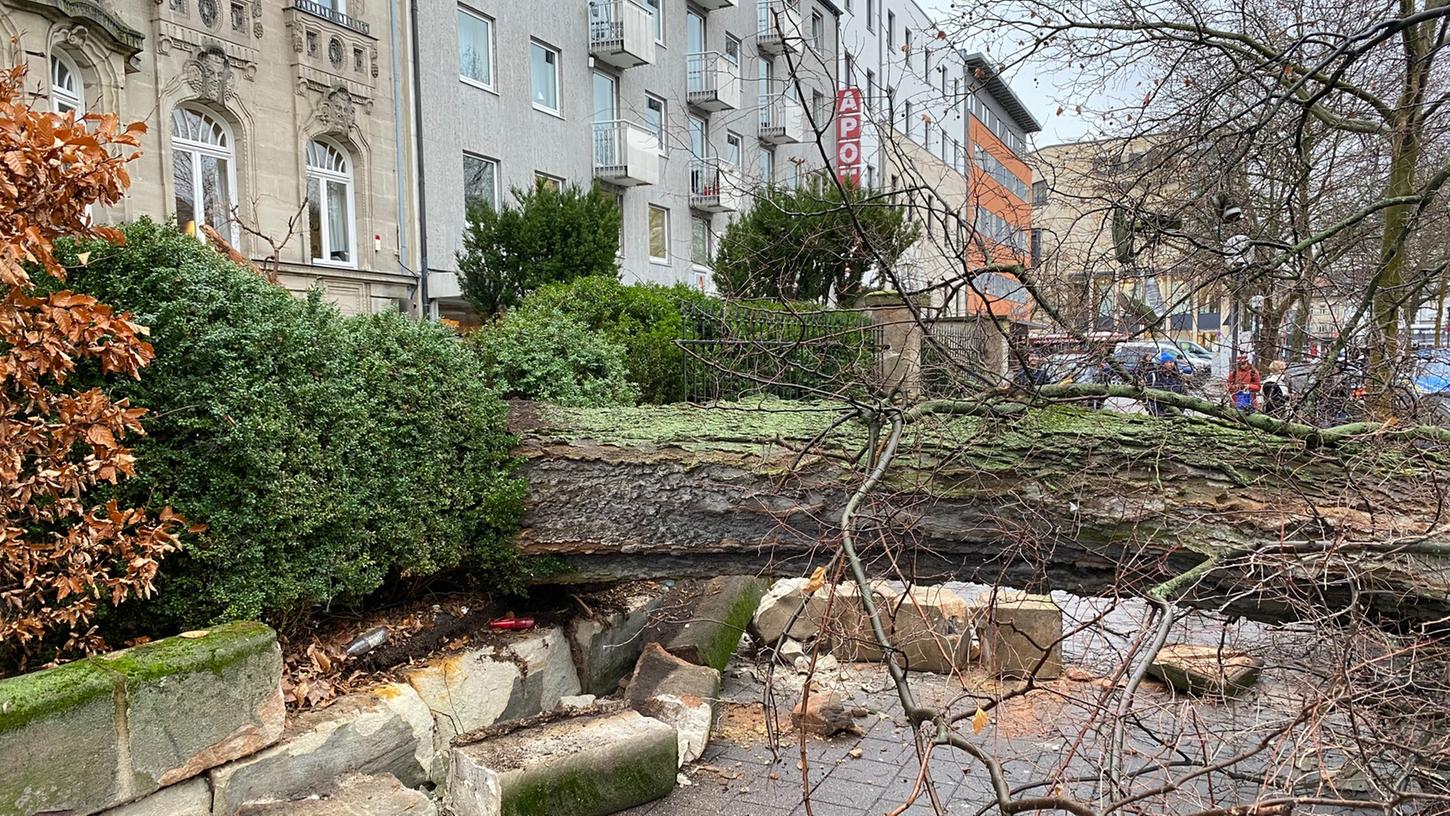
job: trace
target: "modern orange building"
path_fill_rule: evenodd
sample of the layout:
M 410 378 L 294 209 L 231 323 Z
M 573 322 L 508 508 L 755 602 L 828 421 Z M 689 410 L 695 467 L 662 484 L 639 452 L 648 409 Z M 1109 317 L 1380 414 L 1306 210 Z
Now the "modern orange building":
M 1031 171 L 1023 157 L 1026 152 L 1026 135 L 1040 130 L 1039 124 L 997 72 L 996 68 L 981 54 L 967 54 L 963 56 L 979 86 L 968 102 L 967 143 L 970 154 L 967 205 L 975 234 L 969 242 L 964 260 L 968 273 L 994 264 L 1030 266 L 1031 260 L 1032 217 L 1031 194 L 1033 181 Z M 992 317 L 1023 323 L 1031 319 L 1035 304 L 1017 276 L 1006 270 L 977 273 L 973 285 L 963 292 L 956 313 L 963 316 Z

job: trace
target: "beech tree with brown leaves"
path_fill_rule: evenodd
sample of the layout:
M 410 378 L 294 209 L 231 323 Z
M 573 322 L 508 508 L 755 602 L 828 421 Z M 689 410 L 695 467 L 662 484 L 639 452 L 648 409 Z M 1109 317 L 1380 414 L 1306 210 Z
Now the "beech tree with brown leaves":
M 95 370 L 106 376 L 136 377 L 154 355 L 143 328 L 92 297 L 55 287 L 45 276 L 63 284 L 67 272 L 53 254 L 53 242 L 64 235 L 121 241 L 120 231 L 92 223 L 89 207 L 116 203 L 130 184 L 125 165 L 136 158 L 144 123 L 121 124 L 115 114 L 57 114 L 35 109 L 25 102 L 23 66 L 0 73 L 0 285 L 5 293 L 0 305 L 0 510 L 0 665 L 22 665 L 36 657 L 93 652 L 103 646 L 93 619 L 101 606 L 151 594 L 161 557 L 177 548 L 182 519 L 167 508 L 154 515 L 144 509 L 87 500 L 87 494 L 104 483 L 113 484 L 134 473 L 135 461 L 125 439 L 142 433 L 143 409 L 109 398 L 101 388 L 76 386 L 77 375 Z

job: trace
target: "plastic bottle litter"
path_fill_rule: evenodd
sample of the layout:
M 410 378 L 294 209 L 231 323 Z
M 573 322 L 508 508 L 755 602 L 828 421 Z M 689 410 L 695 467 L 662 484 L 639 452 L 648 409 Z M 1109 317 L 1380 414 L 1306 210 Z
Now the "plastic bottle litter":
M 387 627 L 379 626 L 364 632 L 348 644 L 345 650 L 345 654 L 350 657 L 355 657 L 363 655 L 386 643 L 389 635 Z
M 489 627 L 496 630 L 523 631 L 532 630 L 535 626 L 535 619 L 526 617 L 518 618 L 511 616 L 494 620 L 489 623 Z

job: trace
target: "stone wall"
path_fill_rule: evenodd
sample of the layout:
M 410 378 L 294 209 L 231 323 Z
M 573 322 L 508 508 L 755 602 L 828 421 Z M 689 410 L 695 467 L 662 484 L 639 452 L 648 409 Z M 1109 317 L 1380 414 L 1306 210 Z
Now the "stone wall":
M 282 656 L 273 630 L 260 623 L 237 622 L 0 681 L 0 816 L 63 813 L 72 816 L 231 816 L 266 813 L 280 802 L 374 796 L 415 803 L 419 789 L 437 796 L 447 787 L 450 749 L 466 734 L 555 712 L 563 699 L 581 692 L 581 673 L 592 691 L 613 692 L 634 669 L 648 615 L 659 607 L 664 588 L 645 585 L 605 609 L 599 600 L 586 596 L 600 612 L 534 631 L 480 634 L 473 646 L 400 672 L 402 680 L 343 697 L 325 708 L 286 718 L 282 693 Z
M 273 631 L 260 623 L 238 623 L 176 637 L 0 682 L 0 816 L 27 816 L 39 812 L 94 813 L 150 794 L 270 745 L 282 734 L 285 714 L 281 686 L 281 655 Z

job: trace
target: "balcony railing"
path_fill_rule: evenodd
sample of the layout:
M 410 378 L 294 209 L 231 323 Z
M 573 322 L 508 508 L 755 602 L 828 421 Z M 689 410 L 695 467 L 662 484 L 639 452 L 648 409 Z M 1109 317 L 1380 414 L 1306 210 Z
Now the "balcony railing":
M 654 18 L 650 10 L 634 0 L 590 0 L 590 37 L 591 53 L 597 58 L 619 68 L 633 67 L 653 62 L 655 53 Z
M 740 103 L 740 84 L 738 66 L 720 53 L 712 51 L 687 55 L 687 102 L 707 111 L 729 110 L 738 108 Z
M 628 186 L 659 183 L 658 136 L 635 123 L 621 120 L 594 123 L 593 128 L 593 153 L 594 173 L 597 178 L 617 185 Z
M 758 0 L 757 11 L 757 49 L 772 54 L 779 54 L 787 51 L 796 52 L 800 47 L 800 37 L 801 15 L 798 0 Z
M 708 212 L 734 212 L 741 208 L 740 200 L 743 193 L 741 180 L 735 166 L 718 158 L 695 158 L 690 162 L 691 207 Z
M 792 99 L 780 97 L 768 98 L 760 99 L 758 136 L 762 141 L 772 144 L 785 144 L 802 142 L 805 137 L 804 108 Z
M 292 0 L 292 8 L 332 22 L 339 25 L 365 35 L 371 36 L 368 23 L 334 9 L 328 5 L 310 0 Z

